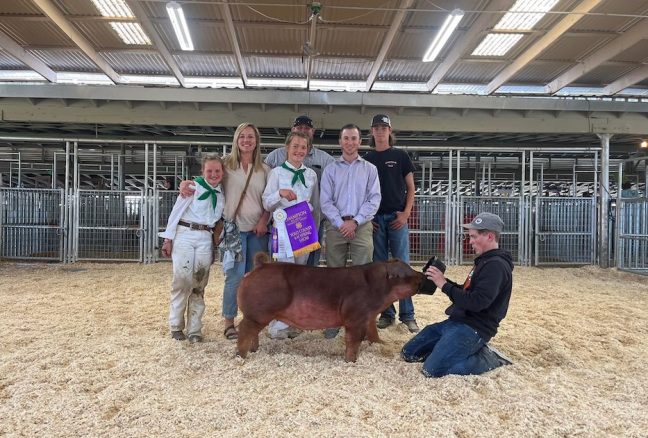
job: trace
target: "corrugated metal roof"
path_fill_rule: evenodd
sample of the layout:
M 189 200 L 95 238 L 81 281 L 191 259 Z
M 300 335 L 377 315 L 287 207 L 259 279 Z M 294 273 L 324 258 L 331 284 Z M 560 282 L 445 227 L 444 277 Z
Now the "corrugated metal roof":
M 320 31 L 317 35 L 316 47 L 321 55 L 326 56 L 349 56 L 376 57 L 382 44 L 382 40 L 373 38 L 371 34 L 363 31 L 354 31 L 353 29 L 345 28 L 337 30 L 327 28 Z
M 458 83 L 489 83 L 500 71 L 506 67 L 507 63 L 505 62 L 495 62 L 483 63 L 472 61 L 459 61 L 448 72 L 443 82 Z
M 569 62 L 559 61 L 537 61 L 529 64 L 510 79 L 511 83 L 544 84 L 547 78 L 555 78 L 563 72 L 573 65 Z
M 22 69 L 26 67 L 24 64 L 5 51 L 0 48 L 0 69 L 11 70 L 18 69 Z
M 248 77 L 276 78 L 286 78 L 305 77 L 305 70 L 304 66 L 298 58 L 290 57 L 275 57 L 253 56 L 244 58 L 244 64 Z
M 624 64 L 617 64 L 607 63 L 599 66 L 579 78 L 576 82 L 577 84 L 598 85 L 604 86 L 636 68 L 636 66 Z
M 99 70 L 93 62 L 79 49 L 52 49 L 42 50 L 32 50 L 28 51 L 38 58 L 54 70 L 63 71 L 90 72 L 99 72 Z
M 3 20 L 0 24 L 0 29 L 8 34 L 19 44 L 23 46 L 70 46 L 74 44 L 53 22 L 45 21 L 13 21 Z
M 383 63 L 378 76 L 378 80 L 385 81 L 425 82 L 429 79 L 439 63 L 437 62 L 433 62 L 423 63 L 419 61 L 393 60 L 389 60 Z
M 370 71 L 373 64 L 373 60 L 354 59 L 342 58 L 323 58 L 315 58 L 313 69 L 313 77 L 319 79 L 359 80 L 364 80 Z
M 592 15 L 581 18 L 573 27 L 572 30 L 599 31 L 621 31 L 633 24 L 636 20 L 632 18 L 622 16 L 606 15 Z M 646 0 L 624 0 L 622 1 L 604 1 L 593 11 L 599 14 L 609 14 L 644 15 L 647 11 Z
M 106 49 L 127 48 L 133 47 L 124 43 L 110 25 L 108 21 L 78 21 L 73 24 L 79 32 L 81 32 L 84 37 L 90 41 L 94 48 L 98 50 Z
M 239 76 L 239 71 L 235 59 L 233 55 L 199 54 L 188 52 L 185 53 L 173 55 L 174 60 L 177 62 L 184 75 L 189 76 L 205 76 L 228 77 Z
M 584 35 L 566 35 L 562 37 L 541 54 L 538 59 L 547 60 L 565 60 L 582 59 L 595 48 L 599 47 L 608 41 L 609 37 L 605 35 L 595 35 L 588 34 Z
M 104 51 L 99 54 L 120 74 L 142 74 L 153 75 L 172 74 L 162 57 L 156 51 Z
M 618 55 L 612 58 L 613 61 L 638 62 L 648 62 L 648 41 L 642 40 L 629 47 Z
M 13 0 L 9 1 L 5 0 L 2 6 L 2 14 L 33 14 L 35 15 L 42 14 L 42 11 L 30 0 Z
M 237 34 L 242 53 L 277 54 L 289 54 L 298 55 L 302 53 L 302 48 L 308 37 L 308 29 L 305 25 L 303 29 L 296 29 L 278 30 L 274 32 L 268 32 L 256 27 L 245 27 L 237 29 Z M 319 41 L 319 37 L 316 40 L 316 48 L 320 46 Z

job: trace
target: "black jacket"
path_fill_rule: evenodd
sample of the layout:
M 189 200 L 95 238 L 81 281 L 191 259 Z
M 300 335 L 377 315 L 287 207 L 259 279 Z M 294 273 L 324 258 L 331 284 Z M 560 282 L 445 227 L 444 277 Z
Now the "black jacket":
M 477 257 L 470 277 L 470 283 L 465 290 L 462 285 L 449 281 L 442 288 L 443 292 L 447 294 L 453 303 L 446 311 L 450 320 L 464 323 L 475 329 L 486 343 L 496 334 L 499 323 L 506 315 L 508 309 L 512 287 L 512 273 L 513 267 L 512 256 L 508 251 L 501 249 L 495 249 L 486 252 Z

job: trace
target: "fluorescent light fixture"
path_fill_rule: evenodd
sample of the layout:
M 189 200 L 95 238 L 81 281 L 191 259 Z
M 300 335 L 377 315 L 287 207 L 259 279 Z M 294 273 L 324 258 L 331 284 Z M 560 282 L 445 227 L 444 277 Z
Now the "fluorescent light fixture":
M 113 85 L 113 82 L 107 75 L 99 73 L 86 73 L 64 72 L 57 72 L 57 83 L 64 84 L 71 84 L 94 85 Z
M 648 141 L 644 140 L 643 140 L 640 145 L 641 148 L 648 148 Z
M 309 90 L 328 91 L 345 91 L 349 92 L 366 91 L 366 81 L 352 81 L 330 80 L 311 80 Z
M 99 11 L 103 17 L 118 17 L 123 18 L 130 17 L 134 17 L 134 15 L 129 7 L 125 2 L 125 0 L 92 0 L 92 1 Z
M 167 12 L 169 16 L 175 33 L 182 50 L 189 51 L 194 50 L 193 44 L 182 8 L 177 2 L 173 1 L 166 4 Z
M 32 82 L 36 81 L 38 82 L 45 81 L 44 77 L 34 71 L 30 70 L 5 70 L 0 72 L 0 82 Z
M 504 56 L 525 34 L 509 33 L 490 33 L 481 42 L 472 53 L 472 55 L 479 56 Z
M 130 45 L 151 45 L 151 41 L 141 27 L 139 23 L 121 22 L 110 22 L 111 27 L 113 28 L 125 44 Z
M 210 77 L 185 77 L 185 84 L 187 88 L 244 88 L 243 82 L 241 78 L 229 77 L 214 78 Z
M 382 81 L 378 81 L 373 84 L 372 91 L 392 91 L 415 92 L 429 92 L 428 88 L 426 83 L 422 82 L 396 82 Z
M 281 88 L 302 89 L 306 88 L 306 79 L 282 79 L 260 78 L 248 78 L 248 86 L 252 87 L 273 88 Z
M 176 78 L 172 76 L 156 76 L 134 75 L 120 75 L 123 83 L 128 84 L 156 85 L 165 86 L 180 86 Z
M 557 4 L 559 0 L 518 0 L 509 10 L 495 26 L 494 29 L 519 30 L 529 30 L 550 10 Z
M 429 62 L 435 60 L 438 55 L 447 42 L 453 32 L 456 28 L 463 17 L 464 13 L 461 9 L 454 9 L 448 16 L 439 30 L 422 59 L 423 62 Z

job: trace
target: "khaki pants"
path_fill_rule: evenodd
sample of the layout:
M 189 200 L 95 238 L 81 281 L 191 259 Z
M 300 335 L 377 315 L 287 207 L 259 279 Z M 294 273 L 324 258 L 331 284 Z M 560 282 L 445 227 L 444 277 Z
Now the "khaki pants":
M 326 239 L 326 261 L 327 267 L 342 267 L 346 266 L 347 254 L 350 248 L 351 260 L 354 266 L 366 264 L 372 262 L 373 252 L 373 230 L 372 223 L 368 222 L 358 227 L 354 238 L 350 240 L 345 238 L 336 227 L 327 222 Z

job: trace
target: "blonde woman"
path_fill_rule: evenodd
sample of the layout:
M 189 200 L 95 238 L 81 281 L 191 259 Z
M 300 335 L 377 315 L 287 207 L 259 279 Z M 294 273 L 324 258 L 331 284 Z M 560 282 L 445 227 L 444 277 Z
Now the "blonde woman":
M 227 201 L 222 215 L 226 220 L 235 222 L 240 230 L 242 250 L 240 256 L 236 258 L 231 266 L 226 269 L 223 296 L 222 314 L 224 325 L 224 336 L 231 341 L 239 336 L 234 323 L 238 310 L 236 298 L 237 289 L 244 274 L 253 268 L 254 255 L 259 252 L 268 252 L 268 227 L 269 213 L 263 208 L 262 197 L 270 170 L 269 166 L 262 162 L 260 147 L 260 135 L 256 126 L 250 123 L 243 123 L 238 126 L 233 137 L 232 152 L 224 158 L 225 169 L 224 188 Z M 181 189 L 183 196 L 191 193 L 189 184 L 182 182 Z

